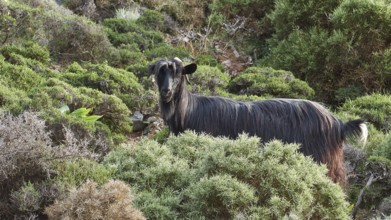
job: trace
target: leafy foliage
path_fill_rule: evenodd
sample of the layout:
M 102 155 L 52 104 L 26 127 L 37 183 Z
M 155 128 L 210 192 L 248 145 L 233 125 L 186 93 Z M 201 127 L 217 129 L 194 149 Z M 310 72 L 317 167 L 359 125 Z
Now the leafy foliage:
M 325 167 L 316 165 L 308 158 L 297 152 L 298 145 L 285 145 L 277 141 L 271 142 L 260 147 L 259 139 L 242 135 L 236 140 L 231 140 L 186 132 L 178 137 L 170 136 L 163 146 L 152 140 L 144 140 L 136 146 L 131 146 L 120 148 L 111 152 L 105 159 L 106 166 L 114 168 L 116 177 L 128 182 L 137 189 L 136 194 L 141 196 L 135 201 L 148 218 L 221 218 L 230 219 L 240 216 L 259 219 L 282 218 L 293 214 L 301 218 L 332 218 L 336 217 L 348 219 L 348 211 L 342 190 L 327 178 Z

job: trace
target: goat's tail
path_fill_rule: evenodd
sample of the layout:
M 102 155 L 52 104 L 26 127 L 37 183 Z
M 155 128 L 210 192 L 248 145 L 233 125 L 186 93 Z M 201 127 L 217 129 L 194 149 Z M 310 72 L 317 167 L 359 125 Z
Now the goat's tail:
M 358 136 L 360 137 L 360 141 L 365 145 L 368 135 L 368 129 L 364 121 L 360 119 L 351 121 L 348 122 L 343 124 L 342 133 L 343 131 L 343 137 L 354 136 Z

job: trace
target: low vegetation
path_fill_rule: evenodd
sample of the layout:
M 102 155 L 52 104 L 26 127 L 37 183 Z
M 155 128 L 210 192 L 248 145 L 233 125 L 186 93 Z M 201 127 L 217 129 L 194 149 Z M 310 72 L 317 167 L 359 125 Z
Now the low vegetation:
M 62 1 L 46 0 L 0 0 L 0 185 L 0 219 L 82 218 L 145 219 L 203 218 L 237 219 L 328 218 L 348 219 L 352 211 L 358 220 L 391 215 L 391 175 L 391 126 L 391 56 L 390 43 L 391 3 L 387 0 L 296 1 L 246 0 L 147 1 L 141 0 L 66 0 Z M 157 89 L 147 73 L 148 65 L 163 57 L 178 57 L 186 63 L 196 62 L 199 68 L 189 79 L 188 89 L 194 93 L 205 95 L 216 95 L 246 101 L 278 97 L 308 99 L 321 102 L 333 109 L 342 121 L 360 118 L 366 119 L 369 130 L 368 142 L 364 147 L 353 141 L 345 149 L 346 164 L 350 185 L 343 189 L 326 178 L 327 170 L 297 152 L 298 146 L 275 141 L 263 144 L 256 138 L 243 135 L 236 141 L 188 132 L 179 136 L 169 136 L 168 129 L 159 121 Z M 133 132 L 132 114 L 141 114 L 145 130 Z M 360 196 L 362 203 L 354 207 Z

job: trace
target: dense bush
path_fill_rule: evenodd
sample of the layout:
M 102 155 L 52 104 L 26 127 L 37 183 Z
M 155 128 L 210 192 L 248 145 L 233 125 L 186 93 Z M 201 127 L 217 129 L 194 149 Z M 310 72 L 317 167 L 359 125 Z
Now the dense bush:
M 65 161 L 60 163 L 54 164 L 54 169 L 57 175 L 54 179 L 55 181 L 64 185 L 68 187 L 76 187 L 81 185 L 89 180 L 93 181 L 100 185 L 108 182 L 112 178 L 113 169 L 107 168 L 100 164 L 95 161 L 83 158 L 79 159 Z
M 20 113 L 24 110 L 28 108 L 31 102 L 31 100 L 27 95 L 27 93 L 21 90 L 15 88 L 9 87 L 8 86 L 3 80 L 0 80 L 0 108 L 9 111 L 13 113 Z
M 376 128 L 382 131 L 390 131 L 391 127 L 391 95 L 373 94 L 371 95 L 363 96 L 358 98 L 354 100 L 348 101 L 342 106 L 340 110 L 343 111 L 360 116 L 362 118 L 374 124 Z
M 115 176 L 131 184 L 136 189 L 135 193 L 138 197 L 135 202 L 148 218 L 170 219 L 175 218 L 218 218 L 231 219 L 235 218 L 276 219 L 292 216 L 299 218 L 348 218 L 348 208 L 341 188 L 330 180 L 326 175 L 327 169 L 323 166 L 318 166 L 310 159 L 297 152 L 298 145 L 285 145 L 280 142 L 276 141 L 263 145 L 259 145 L 259 139 L 253 137 L 241 136 L 236 140 L 230 140 L 223 138 L 216 138 L 187 132 L 177 137 L 172 136 L 162 145 L 150 140 L 145 140 L 135 146 L 124 146 L 113 151 L 105 158 L 104 165 L 115 169 Z
M 191 92 L 206 95 L 220 95 L 228 84 L 230 77 L 228 73 L 222 71 L 216 67 L 212 67 L 203 65 L 197 65 L 197 71 L 190 76 L 189 76 Z
M 136 100 L 143 94 L 143 90 L 136 77 L 133 73 L 126 71 L 122 69 L 117 69 L 104 64 L 94 65 L 96 64 L 92 64 L 86 65 L 83 69 L 78 63 L 74 63 L 68 67 L 66 72 L 63 76 L 64 81 L 74 86 L 79 87 L 87 87 L 91 88 L 96 89 L 106 94 L 115 95 L 123 101 L 128 107 L 132 111 L 139 110 L 142 106 L 146 105 L 140 102 L 144 102 L 147 103 L 147 100 Z
M 263 96 L 268 96 L 286 98 L 298 98 L 311 99 L 314 95 L 314 90 L 308 86 L 309 85 L 305 82 L 295 78 L 291 72 L 280 70 L 275 70 L 271 68 L 264 68 L 250 67 L 241 74 L 230 81 L 228 88 L 231 93 L 240 94 Z
M 160 32 L 147 30 L 141 25 L 140 25 L 135 21 L 123 19 L 115 18 L 110 19 L 103 20 L 103 24 L 106 28 L 106 31 L 110 40 L 114 46 L 119 46 L 122 44 L 131 44 L 135 43 L 141 48 L 147 49 L 151 48 L 155 45 L 163 42 L 163 37 Z
M 341 98 L 341 91 L 352 86 L 363 92 L 381 91 L 388 90 L 390 82 L 389 71 L 390 58 L 387 52 L 391 42 L 388 25 L 391 21 L 391 6 L 385 1 L 356 0 L 317 2 L 307 1 L 299 2 L 287 0 L 279 2 L 269 16 L 276 33 L 272 38 L 267 40 L 271 51 L 259 62 L 263 65 L 291 71 L 299 78 L 308 82 L 320 99 L 333 104 L 343 101 L 344 97 Z M 335 90 L 341 90 L 336 95 Z
M 308 1 L 304 0 L 297 1 L 291 0 L 280 0 L 276 2 L 274 9 L 268 14 L 276 34 L 277 38 L 281 40 L 287 38 L 289 34 L 293 32 L 294 29 L 307 30 L 314 26 L 321 28 L 327 28 L 331 25 L 328 15 L 334 11 L 343 0 L 338 0 L 320 1 L 312 0 Z
M 104 116 L 99 120 L 109 127 L 111 131 L 121 134 L 128 134 L 131 130 L 131 122 L 129 118 L 130 112 L 126 105 L 119 98 L 112 95 L 105 94 L 97 90 L 84 87 L 76 88 L 64 82 L 57 79 L 52 78 L 34 90 L 33 94 L 31 95 L 33 100 L 32 105 L 34 109 L 46 111 L 45 110 L 51 111 L 54 109 L 58 109 L 65 104 L 69 106 L 72 111 L 82 107 L 87 108 L 91 108 L 92 110 L 91 114 Z
M 0 218 L 4 219 L 8 219 L 12 217 L 24 217 L 34 215 L 39 213 L 44 205 L 51 202 L 53 198 L 61 194 L 61 190 L 56 186 L 52 184 L 47 184 L 45 180 L 49 178 L 50 174 L 54 174 L 52 171 L 54 161 L 59 161 L 66 158 L 68 159 L 85 155 L 75 145 L 70 146 L 66 143 L 62 146 L 54 146 L 50 137 L 50 133 L 46 130 L 45 121 L 39 119 L 37 114 L 30 112 L 25 112 L 18 116 L 13 116 L 7 113 L 0 113 L 0 149 L 2 153 L 0 155 L 0 165 L 1 169 L 0 176 L 0 182 L 1 186 L 0 193 L 2 195 L 0 201 Z
M 133 207 L 133 204 L 131 192 L 129 188 L 124 182 L 118 181 L 110 181 L 99 188 L 97 183 L 90 181 L 88 181 L 77 189 L 72 190 L 66 198 L 62 200 L 58 200 L 52 205 L 45 209 L 45 213 L 48 215 L 49 219 L 116 219 L 123 220 L 128 219 L 141 220 L 146 219 L 141 212 Z
M 43 77 L 39 74 L 28 67 L 23 65 L 15 65 L 8 62 L 2 59 L 0 59 L 0 79 L 10 87 L 21 90 L 25 91 L 29 91 L 30 90 L 39 84 L 43 79 Z

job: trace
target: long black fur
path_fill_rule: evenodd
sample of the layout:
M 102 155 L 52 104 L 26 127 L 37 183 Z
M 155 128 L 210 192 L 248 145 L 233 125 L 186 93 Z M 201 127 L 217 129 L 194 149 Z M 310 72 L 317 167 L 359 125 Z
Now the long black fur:
M 169 75 L 170 69 L 165 67 L 172 65 L 181 71 L 186 70 L 178 59 L 168 60 L 160 60 L 152 66 L 150 72 L 155 74 L 160 92 L 165 86 L 162 80 L 165 76 L 179 79 L 177 85 L 172 88 L 172 98 L 169 102 L 163 98 L 160 99 L 160 108 L 163 119 L 168 125 L 171 132 L 178 134 L 188 129 L 209 134 L 215 136 L 225 136 L 234 139 L 241 133 L 247 133 L 253 136 L 259 136 L 264 143 L 275 138 L 287 143 L 298 143 L 302 145 L 300 149 L 304 154 L 312 156 L 315 161 L 327 164 L 330 170 L 329 174 L 334 180 L 339 181 L 344 178 L 343 166 L 343 160 L 342 145 L 345 138 L 350 135 L 358 135 L 362 133 L 363 120 L 357 120 L 344 123 L 331 114 L 325 107 L 318 103 L 306 100 L 294 99 L 276 99 L 252 102 L 240 102 L 220 97 L 208 97 L 191 94 L 185 87 L 185 73 L 179 72 Z

